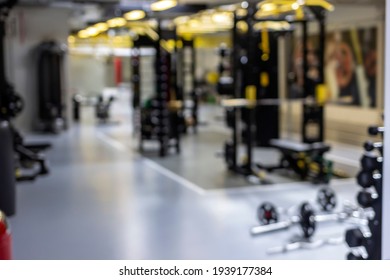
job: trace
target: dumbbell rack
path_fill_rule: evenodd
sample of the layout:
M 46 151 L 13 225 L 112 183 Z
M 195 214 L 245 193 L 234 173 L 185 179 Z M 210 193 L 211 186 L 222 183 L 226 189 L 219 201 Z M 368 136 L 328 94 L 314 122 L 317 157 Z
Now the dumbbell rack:
M 382 186 L 383 150 L 383 143 L 378 143 L 366 142 L 364 146 L 365 152 L 361 160 L 362 169 L 357 176 L 357 182 L 362 187 L 357 196 L 357 203 L 363 208 L 371 208 L 374 214 L 372 217 L 368 217 L 368 229 L 364 230 L 363 228 L 355 228 L 347 230 L 345 238 L 348 245 L 353 250 L 346 256 L 350 260 L 378 260 L 382 259 L 382 202 L 383 190 Z M 383 136 L 384 128 L 370 127 L 369 130 L 369 134 L 374 136 L 380 134 Z M 359 250 L 364 247 L 366 252 Z

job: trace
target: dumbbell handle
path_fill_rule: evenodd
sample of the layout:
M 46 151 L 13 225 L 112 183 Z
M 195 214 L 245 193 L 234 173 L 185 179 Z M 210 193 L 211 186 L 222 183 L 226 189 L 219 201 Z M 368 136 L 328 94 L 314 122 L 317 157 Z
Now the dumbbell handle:
M 300 217 L 296 216 L 292 216 L 290 220 L 284 221 L 266 225 L 262 225 L 254 227 L 251 230 L 251 234 L 254 235 L 258 235 L 270 232 L 272 232 L 287 229 L 294 224 L 299 222 L 300 221 Z
M 366 225 L 369 223 L 366 219 L 362 219 L 361 217 L 356 217 L 356 215 L 354 214 L 358 213 L 356 211 L 352 213 L 344 212 L 342 212 L 330 214 L 318 215 L 314 216 L 315 221 L 318 223 L 334 221 L 339 222 L 346 222 L 348 221 L 353 224 Z

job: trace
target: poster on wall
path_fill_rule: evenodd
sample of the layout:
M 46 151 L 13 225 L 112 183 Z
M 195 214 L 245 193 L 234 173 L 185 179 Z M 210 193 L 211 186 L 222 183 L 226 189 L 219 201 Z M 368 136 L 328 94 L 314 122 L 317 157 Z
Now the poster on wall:
M 368 27 L 366 28 L 354 28 L 334 31 L 327 33 L 325 46 L 325 64 L 324 73 L 328 91 L 328 98 L 331 102 L 342 105 L 357 106 L 368 108 L 375 108 L 377 105 L 377 32 L 377 27 Z M 290 97 L 302 97 L 303 76 L 302 65 L 302 46 L 298 39 L 294 44 L 294 48 L 292 68 L 294 80 L 290 85 Z M 309 70 L 308 75 L 311 80 L 315 81 L 318 77 L 319 73 L 317 68 L 318 64 L 318 36 L 310 36 L 307 44 L 308 50 L 308 55 L 307 57 Z

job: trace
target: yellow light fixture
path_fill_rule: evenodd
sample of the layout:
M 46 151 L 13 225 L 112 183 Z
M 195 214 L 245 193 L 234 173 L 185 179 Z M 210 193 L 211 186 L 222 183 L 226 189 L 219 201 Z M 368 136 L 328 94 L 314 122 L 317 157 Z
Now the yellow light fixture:
M 239 17 L 243 17 L 247 16 L 248 12 L 248 10 L 246 9 L 241 8 L 236 11 L 236 15 Z
M 197 27 L 201 25 L 200 21 L 197 19 L 192 19 L 188 21 L 189 28 L 190 27 Z
M 83 30 L 79 31 L 77 35 L 78 35 L 79 38 L 84 39 L 88 38 L 89 36 L 87 31 L 86 30 Z
M 162 11 L 170 9 L 176 6 L 177 5 L 177 1 L 175 0 L 160 0 L 151 4 L 151 10 L 154 11 Z
M 180 16 L 176 18 L 175 17 L 174 22 L 177 26 L 178 25 L 186 24 L 190 19 L 190 17 L 186 16 Z
M 109 28 L 107 23 L 101 22 L 94 25 L 94 26 L 98 31 L 100 33 L 107 31 Z
M 217 13 L 214 13 L 212 16 L 212 21 L 216 23 L 223 23 L 230 22 L 232 19 L 231 13 L 227 12 L 222 12 Z
M 67 39 L 68 43 L 69 44 L 73 44 L 77 41 L 76 40 L 75 36 L 71 35 L 69 36 L 68 37 L 68 41 Z
M 277 9 L 277 6 L 273 3 L 265 3 L 265 4 L 261 6 L 261 10 L 264 12 L 269 12 L 273 11 Z M 296 4 L 298 3 L 293 3 Z
M 93 27 L 88 27 L 86 30 L 87 33 L 89 37 L 93 37 L 98 35 L 99 33 L 98 29 L 97 28 L 92 26 Z
M 127 23 L 126 19 L 125 19 L 121 17 L 116 17 L 118 18 L 113 18 L 107 21 L 107 25 L 111 28 L 122 27 L 126 25 Z
M 124 18 L 129 21 L 141 20 L 142 19 L 146 17 L 146 15 L 145 11 L 141 10 L 134 10 L 129 12 L 125 14 L 124 13 Z

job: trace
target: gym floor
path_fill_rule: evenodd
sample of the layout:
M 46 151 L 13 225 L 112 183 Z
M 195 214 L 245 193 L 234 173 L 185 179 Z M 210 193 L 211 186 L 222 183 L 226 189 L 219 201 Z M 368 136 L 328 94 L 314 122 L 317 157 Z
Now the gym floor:
M 219 109 L 206 107 L 201 114 L 208 125 L 200 127 L 198 134 L 183 136 L 182 155 L 173 155 L 163 160 L 149 152 L 145 157 L 137 153 L 138 139 L 132 135 L 132 124 L 129 98 L 125 91 L 119 91 L 118 100 L 112 109 L 112 119 L 119 123 L 107 124 L 97 124 L 93 119 L 92 108 L 84 108 L 82 122 L 73 126 L 67 131 L 57 136 L 28 136 L 29 140 L 49 140 L 54 147 L 46 153 L 51 165 L 51 174 L 31 182 L 18 184 L 17 189 L 18 200 L 17 215 L 11 219 L 15 259 L 326 259 L 345 259 L 348 249 L 343 242 L 314 249 L 299 250 L 280 254 L 268 254 L 266 250 L 288 243 L 299 231 L 297 225 L 284 231 L 253 237 L 249 233 L 251 227 L 257 225 L 256 210 L 261 202 L 270 201 L 281 207 L 290 207 L 305 201 L 314 202 L 319 186 L 273 175 L 278 184 L 270 185 L 259 185 L 228 173 L 222 158 L 218 158 L 215 154 L 221 151 L 223 141 L 229 137 L 229 132 L 223 128 L 223 122 L 214 121 L 222 114 Z M 356 169 L 362 151 L 357 147 L 342 147 L 335 145 L 329 157 L 342 164 L 349 164 L 352 169 Z M 339 208 L 344 200 L 354 201 L 358 189 L 354 179 L 334 179 L 330 184 L 337 194 Z M 345 229 L 352 226 L 339 223 L 327 223 L 319 226 L 313 239 L 326 241 L 330 238 L 343 239 Z M 275 161 L 277 153 L 260 151 L 262 160 L 270 162 Z

